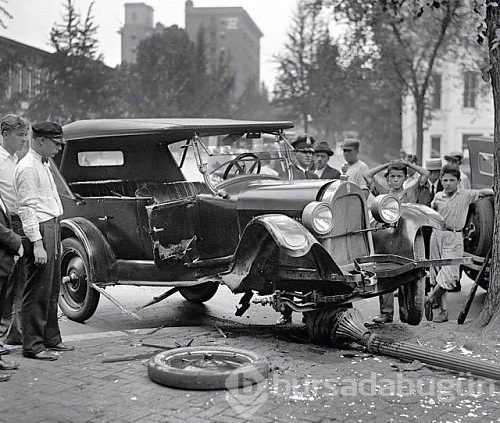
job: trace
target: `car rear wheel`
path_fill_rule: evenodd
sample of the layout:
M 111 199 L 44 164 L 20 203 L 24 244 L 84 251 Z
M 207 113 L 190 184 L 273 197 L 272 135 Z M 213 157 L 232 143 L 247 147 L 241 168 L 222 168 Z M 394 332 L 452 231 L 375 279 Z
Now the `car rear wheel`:
M 219 284 L 215 282 L 207 282 L 202 284 L 193 286 L 185 287 L 179 289 L 180 294 L 188 301 L 194 303 L 201 303 L 205 302 L 209 300 L 214 296 L 217 291 Z
M 464 250 L 468 253 L 482 257 L 486 256 L 492 244 L 494 219 L 494 210 L 490 198 L 486 198 L 470 206 L 469 212 L 464 230 Z
M 425 276 L 400 286 L 398 296 L 400 320 L 404 323 L 411 325 L 417 325 L 422 321 L 425 297 Z M 423 235 L 420 232 L 416 237 L 414 242 L 413 255 L 413 260 L 420 260 L 425 259 L 425 248 Z
M 62 278 L 67 277 L 65 283 L 61 283 L 61 287 L 59 299 L 59 306 L 65 315 L 70 319 L 79 322 L 83 322 L 93 315 L 98 305 L 100 293 L 94 289 L 89 284 L 90 268 L 86 251 L 79 241 L 74 238 L 67 238 L 62 241 L 61 274 Z

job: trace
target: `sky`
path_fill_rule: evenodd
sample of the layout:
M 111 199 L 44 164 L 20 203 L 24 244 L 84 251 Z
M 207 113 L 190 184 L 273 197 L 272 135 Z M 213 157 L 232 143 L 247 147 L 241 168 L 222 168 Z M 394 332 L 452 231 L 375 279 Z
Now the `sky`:
M 246 10 L 264 34 L 261 40 L 261 78 L 272 91 L 276 71 L 276 64 L 273 60 L 274 55 L 280 52 L 286 40 L 286 36 L 295 8 L 296 0 L 194 0 L 194 7 L 227 6 L 241 6 Z M 56 23 L 61 23 L 64 10 L 63 5 L 66 0 L 7 0 L 1 4 L 14 16 L 14 20 L 6 20 L 7 29 L 0 28 L 0 35 L 32 46 L 50 51 L 49 34 L 51 27 Z M 98 29 L 99 48 L 107 65 L 114 66 L 121 62 L 121 46 L 119 30 L 124 25 L 124 4 L 133 1 L 119 0 L 95 0 L 93 10 Z M 166 26 L 175 24 L 184 28 L 184 8 L 185 0 L 144 0 L 143 2 L 154 8 L 154 22 L 160 22 Z M 91 0 L 73 0 L 76 9 L 85 16 Z

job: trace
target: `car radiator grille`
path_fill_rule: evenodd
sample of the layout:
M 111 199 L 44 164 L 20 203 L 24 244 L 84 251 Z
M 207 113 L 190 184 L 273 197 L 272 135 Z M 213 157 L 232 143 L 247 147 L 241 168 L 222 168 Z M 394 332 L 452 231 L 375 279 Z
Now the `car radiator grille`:
M 366 228 L 368 227 L 365 218 L 364 206 L 362 201 L 358 195 L 347 195 L 335 198 L 332 205 L 334 220 L 334 228 L 326 238 L 321 241 L 323 245 L 333 258 L 337 264 L 341 266 L 347 264 L 352 263 L 354 259 L 363 256 L 369 255 L 370 251 L 367 232 L 363 232 L 346 235 L 347 233 Z

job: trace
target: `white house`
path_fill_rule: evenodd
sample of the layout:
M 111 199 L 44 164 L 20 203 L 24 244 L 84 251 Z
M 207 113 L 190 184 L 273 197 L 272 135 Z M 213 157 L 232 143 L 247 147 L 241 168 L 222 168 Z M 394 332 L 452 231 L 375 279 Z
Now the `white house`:
M 434 157 L 441 157 L 452 151 L 463 151 L 465 159 L 468 155 L 467 144 L 468 137 L 482 135 L 488 136 L 493 135 L 494 120 L 493 103 L 490 83 L 486 83 L 477 69 L 477 64 L 471 65 L 469 69 L 466 65 L 453 62 L 446 62 L 436 68 L 429 91 L 428 102 L 430 109 L 430 118 L 424 123 L 423 160 Z M 416 153 L 416 117 L 413 99 L 411 95 L 406 97 L 403 103 L 402 120 L 402 147 L 406 152 Z

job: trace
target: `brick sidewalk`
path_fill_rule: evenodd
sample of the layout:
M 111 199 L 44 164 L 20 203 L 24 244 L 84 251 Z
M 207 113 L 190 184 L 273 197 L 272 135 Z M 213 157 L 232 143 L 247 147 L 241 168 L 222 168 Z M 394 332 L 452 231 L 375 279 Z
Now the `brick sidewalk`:
M 21 362 L 21 368 L 14 373 L 10 382 L 0 383 L 0 422 L 10 423 L 61 422 L 242 422 L 246 417 L 256 422 L 313 422 L 328 421 L 365 422 L 434 421 L 475 422 L 500 421 L 500 402 L 497 387 L 492 393 L 478 394 L 474 380 L 442 371 L 425 368 L 414 372 L 397 372 L 391 366 L 394 360 L 369 355 L 357 350 L 340 350 L 300 342 L 301 327 L 279 328 L 268 326 L 225 325 L 220 326 L 227 339 L 214 327 L 163 328 L 150 335 L 151 330 L 105 333 L 67 337 L 64 341 L 75 346 L 76 351 L 61 353 L 57 362 L 44 362 L 22 358 L 19 348 L 13 350 L 11 357 Z M 185 346 L 192 338 L 194 345 L 224 345 L 255 350 L 267 357 L 272 369 L 268 382 L 253 387 L 252 392 L 204 391 L 176 390 L 156 384 L 147 377 L 146 358 L 158 352 L 158 348 L 141 346 L 141 342 L 174 347 L 176 341 Z M 410 338 L 430 330 L 424 324 L 413 330 L 399 324 L 403 337 Z M 421 387 L 420 395 L 411 395 L 404 388 L 410 384 Z M 102 363 L 107 359 L 121 357 L 130 361 Z M 464 396 L 462 385 L 470 387 Z M 404 387 L 400 393 L 392 388 Z

